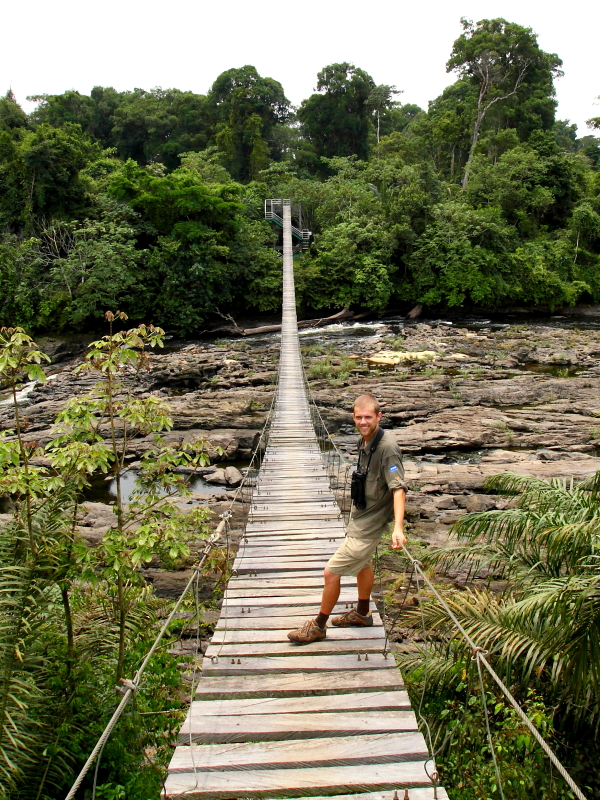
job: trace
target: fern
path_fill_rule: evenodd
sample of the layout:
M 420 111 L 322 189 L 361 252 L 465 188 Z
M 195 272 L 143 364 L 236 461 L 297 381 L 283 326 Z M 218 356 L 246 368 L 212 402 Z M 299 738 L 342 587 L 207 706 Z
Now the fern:
M 453 531 L 459 542 L 432 554 L 429 561 L 442 571 L 466 570 L 468 579 L 492 575 L 506 582 L 502 594 L 476 590 L 450 593 L 446 598 L 455 615 L 478 644 L 486 649 L 507 680 L 516 680 L 524 689 L 533 679 L 543 683 L 563 709 L 576 721 L 600 724 L 600 472 L 591 479 L 577 486 L 566 480 L 545 481 L 516 475 L 500 475 L 489 480 L 486 489 L 517 498 L 515 508 L 465 515 L 455 524 Z M 424 603 L 422 611 L 428 628 L 436 632 L 444 643 L 450 663 L 469 658 L 468 648 L 454 629 L 443 607 L 434 599 Z M 419 625 L 421 611 L 413 612 L 415 626 Z

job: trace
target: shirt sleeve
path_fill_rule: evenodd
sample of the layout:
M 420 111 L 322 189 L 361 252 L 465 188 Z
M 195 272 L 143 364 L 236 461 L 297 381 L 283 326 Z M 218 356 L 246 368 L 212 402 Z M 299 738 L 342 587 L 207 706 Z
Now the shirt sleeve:
M 398 446 L 394 445 L 387 447 L 382 455 L 382 460 L 381 467 L 383 475 L 389 489 L 393 490 L 401 488 L 408 489 L 404 480 L 404 470 L 402 458 L 402 454 Z

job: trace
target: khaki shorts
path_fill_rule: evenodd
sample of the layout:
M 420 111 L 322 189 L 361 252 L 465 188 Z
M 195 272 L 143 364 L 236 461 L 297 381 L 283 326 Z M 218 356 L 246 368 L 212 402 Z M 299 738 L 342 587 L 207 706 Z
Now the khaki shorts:
M 364 568 L 370 565 L 374 554 L 380 540 L 376 539 L 365 540 L 347 536 L 336 552 L 329 560 L 326 566 L 327 570 L 335 574 L 349 576 L 355 576 Z

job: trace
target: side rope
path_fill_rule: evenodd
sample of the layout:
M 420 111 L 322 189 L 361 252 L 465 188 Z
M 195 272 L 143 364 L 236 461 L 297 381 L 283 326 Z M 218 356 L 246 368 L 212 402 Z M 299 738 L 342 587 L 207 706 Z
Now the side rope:
M 260 452 L 266 446 L 278 390 L 276 387 L 262 428 L 251 458 L 250 464 L 242 481 L 231 500 L 228 509 L 221 516 L 221 520 L 215 531 L 207 541 L 200 562 L 193 567 L 193 574 L 182 592 L 132 681 L 121 678 L 121 686 L 116 688 L 123 696 L 118 706 L 64 800 L 72 800 L 97 757 L 100 759 L 105 745 L 133 695 L 140 687 L 140 682 L 148 664 L 191 588 L 196 582 L 196 596 L 200 573 L 210 553 L 220 539 L 224 529 L 227 534 L 227 570 L 229 561 L 229 521 L 232 515 L 231 508 L 240 495 L 244 503 L 244 490 L 250 483 L 251 468 L 256 459 L 260 460 Z M 97 779 L 99 761 L 98 759 L 94 780 L 94 792 Z M 199 644 L 197 630 L 196 654 L 198 654 Z M 244 534 L 242 547 L 245 549 L 246 538 Z M 252 485 L 249 504 L 251 506 Z M 194 771 L 196 774 L 196 767 L 194 763 Z M 195 664 L 194 677 L 196 673 Z

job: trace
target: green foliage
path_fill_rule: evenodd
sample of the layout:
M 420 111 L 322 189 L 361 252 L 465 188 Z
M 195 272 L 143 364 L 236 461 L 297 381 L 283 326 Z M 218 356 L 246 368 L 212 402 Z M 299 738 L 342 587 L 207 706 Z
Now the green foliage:
M 12 391 L 16 430 L 0 434 L 0 494 L 10 500 L 11 521 L 0 529 L 0 796 L 8 798 L 55 798 L 63 795 L 116 707 L 114 684 L 138 667 L 166 610 L 143 580 L 138 568 L 156 557 L 166 563 L 184 562 L 189 555 L 189 542 L 207 536 L 209 512 L 199 507 L 184 515 L 172 497 L 191 493 L 179 470 L 208 464 L 205 441 L 176 445 L 165 443 L 160 434 L 172 426 L 168 408 L 159 398 L 135 394 L 137 375 L 148 365 L 148 348 L 162 345 L 163 330 L 148 325 L 113 333 L 113 321 L 125 322 L 127 315 L 106 313 L 112 331 L 92 345 L 82 368 L 99 377 L 89 395 L 71 399 L 56 419 L 53 439 L 44 449 L 26 438 L 15 393 L 23 379 L 45 381 L 42 365 L 48 360 L 22 328 L 0 329 L 0 380 Z M 150 664 L 146 683 L 106 748 L 100 770 L 101 792 L 107 797 L 120 784 L 127 797 L 159 796 L 164 768 L 171 755 L 170 745 L 180 724 L 180 675 L 175 658 L 159 651 Z M 116 522 L 94 549 L 87 546 L 77 529 L 82 490 L 89 486 L 91 476 L 113 470 L 117 482 Z M 120 482 L 131 437 L 154 434 L 154 445 L 141 458 L 139 482 L 127 505 L 123 501 Z
M 262 78 L 253 66 L 247 65 L 241 68 L 228 70 L 220 75 L 213 84 L 207 98 L 208 109 L 216 131 L 215 141 L 224 158 L 225 165 L 235 180 L 246 180 L 254 178 L 270 161 L 272 135 L 276 127 L 286 122 L 288 118 L 289 103 L 279 82 L 270 78 Z
M 298 112 L 298 118 L 302 124 L 304 134 L 313 147 L 318 157 L 350 156 L 354 155 L 361 159 L 367 159 L 371 111 L 374 105 L 374 81 L 366 72 L 346 62 L 326 66 L 317 76 L 317 93 L 303 102 Z
M 460 541 L 425 556 L 429 568 L 466 574 L 468 589 L 461 591 L 445 589 L 444 600 L 469 635 L 486 653 L 489 661 L 587 796 L 597 797 L 600 785 L 586 765 L 598 761 L 598 721 L 600 717 L 599 578 L 597 561 L 600 473 L 577 486 L 565 480 L 546 481 L 503 473 L 490 479 L 485 489 L 513 499 L 512 509 L 464 515 L 452 529 Z M 405 610 L 404 624 L 430 633 L 399 660 L 412 697 L 420 701 L 430 729 L 442 782 L 456 798 L 496 796 L 498 789 L 485 728 L 481 689 L 471 650 L 436 597 L 422 591 L 420 608 Z M 483 669 L 489 721 L 505 797 L 527 798 L 533 791 L 551 799 L 571 796 L 561 778 L 551 768 L 545 755 Z M 485 588 L 486 581 L 502 582 L 504 589 L 501 593 Z
M 474 577 L 484 569 L 507 584 L 503 595 L 473 590 L 451 599 L 451 605 L 476 641 L 492 654 L 498 669 L 510 680 L 525 686 L 536 680 L 561 711 L 577 723 L 596 724 L 600 716 L 600 666 L 597 556 L 600 478 L 599 474 L 576 487 L 561 479 L 551 482 L 511 475 L 497 476 L 489 481 L 488 489 L 509 496 L 519 496 L 515 509 L 465 515 L 454 525 L 454 532 L 465 542 L 439 552 L 433 560 L 445 568 L 460 565 Z M 424 611 L 429 625 L 449 630 L 443 610 L 433 603 Z M 457 641 L 454 646 L 457 653 L 462 652 L 463 645 Z
M 0 322 L 44 331 L 94 329 L 105 306 L 121 307 L 135 320 L 151 319 L 181 336 L 195 333 L 227 316 L 278 311 L 282 269 L 273 248 L 280 233 L 262 218 L 264 198 L 291 197 L 302 206 L 303 226 L 313 231 L 311 247 L 296 260 L 298 308 L 306 316 L 347 307 L 376 311 L 417 303 L 439 308 L 506 308 L 516 304 L 547 310 L 600 299 L 600 146 L 595 136 L 580 137 L 569 120 L 555 120 L 554 80 L 560 73 L 560 58 L 542 50 L 532 30 L 501 19 L 466 22 L 446 65 L 458 78 L 424 109 L 393 100 L 400 92 L 347 62 L 328 65 L 317 76 L 317 91 L 293 113 L 281 85 L 248 65 L 219 74 L 206 96 L 172 89 L 117 91 L 110 87 L 94 87 L 89 96 L 74 91 L 39 97 L 37 109 L 27 117 L 10 92 L 0 100 Z

